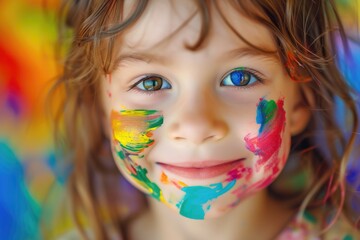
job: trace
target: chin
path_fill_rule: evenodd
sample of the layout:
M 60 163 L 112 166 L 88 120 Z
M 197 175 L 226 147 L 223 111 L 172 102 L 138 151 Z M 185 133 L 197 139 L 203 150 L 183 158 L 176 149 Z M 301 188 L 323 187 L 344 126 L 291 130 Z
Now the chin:
M 184 218 L 197 221 L 204 221 L 216 219 L 220 218 L 230 213 L 233 209 L 232 207 L 225 207 L 223 208 L 212 208 L 208 211 L 206 212 L 204 217 L 198 217 L 190 215 L 191 216 L 184 215 L 180 213 L 182 212 L 178 210 L 180 209 L 174 209 L 181 218 Z

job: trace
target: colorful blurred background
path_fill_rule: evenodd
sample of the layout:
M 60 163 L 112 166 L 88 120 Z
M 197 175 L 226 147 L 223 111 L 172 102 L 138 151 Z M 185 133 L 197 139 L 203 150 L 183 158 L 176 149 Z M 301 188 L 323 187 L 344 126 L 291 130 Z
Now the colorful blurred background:
M 45 203 L 56 215 L 61 215 L 62 219 L 54 228 L 54 235 L 66 231 L 71 228 L 69 217 L 63 213 L 55 213 L 63 201 L 62 194 L 58 193 L 63 191 L 66 180 L 58 171 L 51 130 L 51 123 L 45 110 L 46 95 L 52 82 L 56 77 L 59 67 L 55 60 L 54 50 L 56 42 L 56 12 L 60 6 L 57 0 L 14 0 L 8 1 L 2 0 L 0 4 L 0 239 L 52 239 L 41 235 L 40 219 Z M 351 36 L 359 39 L 359 17 L 360 7 L 356 0 L 338 0 L 342 17 Z M 360 91 L 359 71 L 360 67 L 360 47 L 353 44 L 352 49 L 355 57 L 351 60 L 339 55 L 339 63 L 352 86 Z M 350 169 L 351 175 L 350 180 L 358 179 L 359 171 L 354 167 Z M 353 164 L 359 166 L 359 154 L 353 155 Z M 360 186 L 355 186 L 360 190 Z
M 51 83 L 58 73 L 54 54 L 56 39 L 56 18 L 55 14 L 58 8 L 58 1 L 30 0 L 13 0 L 11 1 L 0 1 L 0 150 L 0 239 L 42 239 L 39 226 L 40 217 L 44 201 L 48 201 L 50 191 L 56 183 L 61 190 L 61 183 L 52 169 L 55 159 L 51 129 L 45 109 L 46 95 Z M 59 232 L 63 226 L 59 226 Z

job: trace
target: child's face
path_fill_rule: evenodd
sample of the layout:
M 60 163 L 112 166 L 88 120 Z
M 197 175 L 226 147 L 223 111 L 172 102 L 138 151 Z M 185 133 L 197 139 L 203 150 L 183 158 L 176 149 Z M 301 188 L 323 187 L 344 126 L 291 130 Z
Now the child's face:
M 194 12 L 196 8 L 191 1 L 153 1 L 148 7 L 138 22 L 125 34 L 119 54 L 119 64 L 113 73 L 105 77 L 103 83 L 104 107 L 106 111 L 114 158 L 122 174 L 138 188 L 149 194 L 187 218 L 200 219 L 218 216 L 233 208 L 246 197 L 267 187 L 277 176 L 283 168 L 289 152 L 292 124 L 291 117 L 296 108 L 298 92 L 297 86 L 286 73 L 277 55 L 266 55 L 251 48 L 230 30 L 216 10 L 212 12 L 211 30 L 202 48 L 195 51 L 186 50 L 184 43 L 192 44 L 198 39 L 201 22 L 200 15 L 196 14 L 186 25 L 180 27 Z M 241 35 L 254 45 L 270 50 L 275 50 L 272 35 L 263 27 L 239 15 L 230 5 L 224 3 L 220 5 L 225 16 Z

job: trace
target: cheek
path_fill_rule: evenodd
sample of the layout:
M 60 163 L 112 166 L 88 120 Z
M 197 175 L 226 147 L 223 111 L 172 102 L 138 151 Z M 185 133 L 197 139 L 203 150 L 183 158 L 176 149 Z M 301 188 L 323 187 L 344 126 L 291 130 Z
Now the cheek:
M 276 178 L 284 167 L 289 150 L 290 144 L 290 136 L 286 130 L 286 114 L 284 108 L 284 99 L 280 99 L 276 102 L 272 100 L 268 101 L 264 99 L 260 99 L 257 108 L 257 112 L 256 121 L 259 126 L 258 134 L 256 136 L 252 136 L 252 134 L 248 134 L 244 139 L 246 144 L 247 149 L 253 153 L 255 157 L 252 159 L 251 178 L 256 180 L 246 188 L 239 189 L 236 193 L 240 198 L 246 194 L 265 188 Z
M 256 122 L 259 133 L 246 135 L 244 139 L 247 150 L 251 152 L 254 157 L 250 160 L 254 163 L 249 165 L 245 163 L 227 174 L 223 181 L 205 186 L 188 185 L 175 179 L 168 178 L 165 174 L 161 174 L 159 179 L 154 182 L 148 178 L 146 161 L 144 159 L 144 151 L 154 143 L 153 137 L 153 131 L 161 126 L 163 122 L 163 116 L 155 111 L 136 110 L 132 111 L 112 111 L 111 115 L 112 141 L 114 156 L 121 171 L 126 178 L 141 190 L 167 205 L 172 204 L 172 208 L 178 209 L 180 214 L 189 218 L 198 219 L 203 219 L 209 209 L 216 209 L 209 212 L 209 216 L 222 212 L 236 205 L 239 201 L 249 194 L 264 188 L 274 180 L 284 166 L 290 140 L 285 133 L 285 120 L 284 100 L 280 98 L 277 102 L 270 100 L 260 99 L 256 112 Z
M 153 131 L 161 126 L 163 122 L 163 117 L 157 111 L 151 110 L 125 110 L 121 111 L 112 111 L 111 114 L 112 142 L 114 158 L 123 175 L 136 186 L 160 201 L 163 199 L 160 188 L 146 176 L 148 173 L 144 159 L 144 150 L 152 145 L 154 141 L 152 138 L 152 131 Z
M 113 139 L 122 149 L 125 155 L 141 158 L 143 157 L 143 151 L 154 143 L 154 140 L 152 139 L 153 131 L 160 127 L 163 123 L 163 118 L 157 111 L 151 110 L 124 110 L 119 112 L 112 111 L 111 116 L 111 124 Z
M 258 136 L 252 137 L 248 134 L 245 138 L 246 145 L 249 150 L 259 157 L 255 165 L 255 171 L 259 171 L 263 166 L 266 171 L 271 170 L 275 175 L 279 169 L 276 168 L 279 158 L 279 152 L 282 145 L 282 140 L 285 130 L 286 115 L 284 108 L 284 101 L 285 100 L 281 99 L 276 102 L 272 100 L 268 101 L 264 99 L 261 99 L 258 105 L 257 109 L 257 113 L 256 122 L 261 125 L 258 132 Z

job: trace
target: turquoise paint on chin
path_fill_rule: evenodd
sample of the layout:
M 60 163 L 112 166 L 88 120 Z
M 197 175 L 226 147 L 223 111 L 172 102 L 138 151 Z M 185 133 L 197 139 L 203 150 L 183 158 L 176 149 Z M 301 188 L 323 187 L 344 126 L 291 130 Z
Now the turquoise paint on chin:
M 183 187 L 181 190 L 185 192 L 184 198 L 178 203 L 176 205 L 180 210 L 180 214 L 185 217 L 199 220 L 204 219 L 206 210 L 207 212 L 210 208 L 210 205 L 205 206 L 205 204 L 229 191 L 235 184 L 237 180 L 234 180 L 228 183 L 224 188 L 222 183 L 211 184 L 210 186 L 191 186 Z

